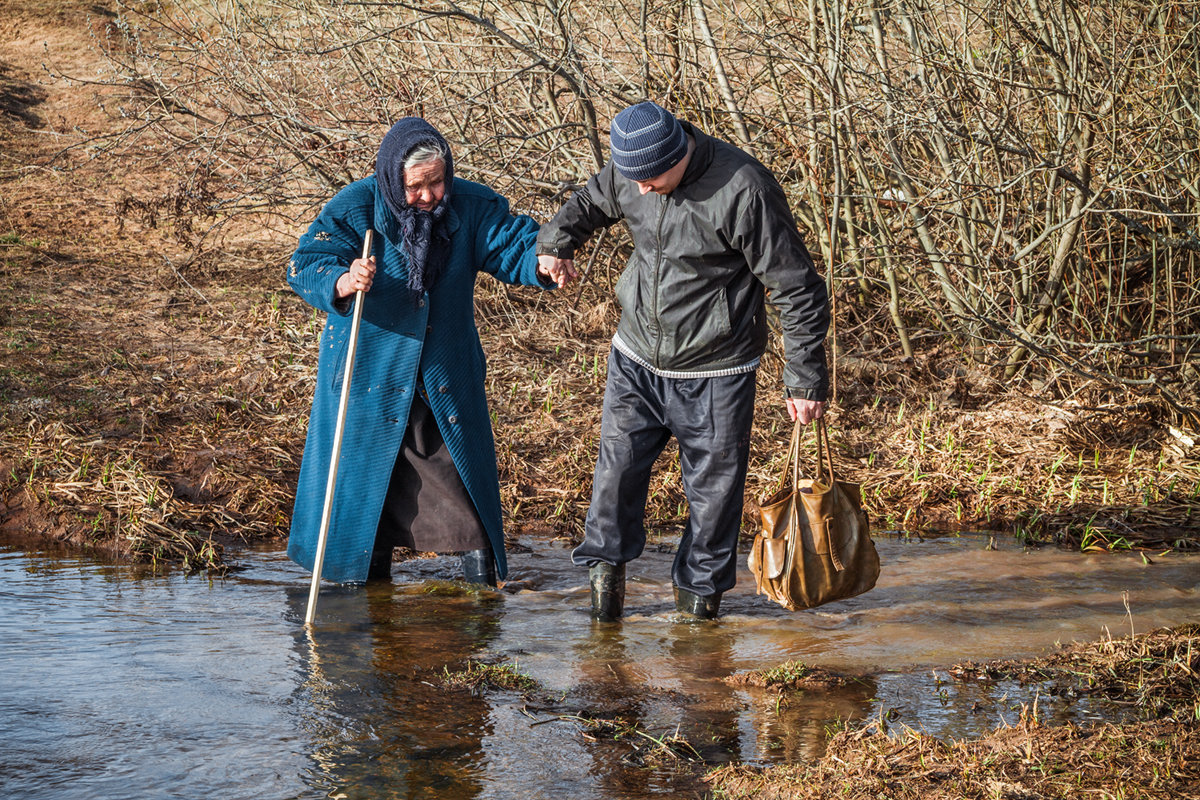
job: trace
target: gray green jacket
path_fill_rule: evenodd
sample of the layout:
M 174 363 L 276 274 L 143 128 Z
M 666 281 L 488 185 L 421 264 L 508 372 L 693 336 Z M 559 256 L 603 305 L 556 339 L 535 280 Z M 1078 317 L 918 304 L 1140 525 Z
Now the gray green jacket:
M 786 362 L 782 377 L 789 396 L 825 401 L 828 385 L 823 341 L 829 325 L 827 293 L 799 233 L 782 188 L 768 170 L 748 154 L 682 123 L 697 145 L 679 186 L 670 195 L 640 194 L 636 184 L 617 173 L 611 161 L 562 207 L 553 220 L 540 228 L 537 251 L 567 259 L 599 229 L 625 219 L 634 240 L 634 251 L 615 288 L 622 311 L 616 334 L 621 344 L 651 368 L 674 375 L 700 375 L 736 371 L 755 363 L 766 347 L 768 329 L 764 306 L 764 286 L 780 313 Z

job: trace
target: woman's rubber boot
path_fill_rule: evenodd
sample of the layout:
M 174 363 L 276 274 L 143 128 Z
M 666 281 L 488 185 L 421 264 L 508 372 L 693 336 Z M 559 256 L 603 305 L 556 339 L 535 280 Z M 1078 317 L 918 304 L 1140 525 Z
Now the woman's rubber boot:
M 495 588 L 497 584 L 495 565 L 491 550 L 486 548 L 464 552 L 461 559 L 464 580 L 468 583 L 483 585 Z
M 676 607 L 678 611 L 700 619 L 709 620 L 714 619 L 718 616 L 721 594 L 717 593 L 713 595 L 702 596 L 675 586 L 674 590 Z
M 619 620 L 622 615 L 625 595 L 625 564 L 613 565 L 604 562 L 598 562 L 589 568 L 589 578 L 591 590 L 591 619 L 602 622 L 613 622 Z
M 391 569 L 393 548 L 389 547 L 372 549 L 367 576 L 367 581 L 389 581 L 391 577 Z

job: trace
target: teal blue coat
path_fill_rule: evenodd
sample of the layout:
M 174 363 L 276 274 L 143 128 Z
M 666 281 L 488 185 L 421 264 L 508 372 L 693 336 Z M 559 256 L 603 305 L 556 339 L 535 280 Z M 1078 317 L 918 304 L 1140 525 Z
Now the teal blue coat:
M 453 239 L 448 264 L 432 289 L 416 304 L 407 288 L 407 260 L 402 248 L 398 224 L 384 202 L 373 176 L 345 187 L 326 206 L 301 239 L 286 271 L 289 284 L 304 301 L 328 314 L 321 337 L 315 391 L 295 501 L 288 548 L 288 557 L 311 571 L 314 565 L 352 319 L 352 304 L 335 301 L 335 282 L 361 254 L 365 230 L 373 229 L 377 271 L 371 290 L 365 296 L 322 576 L 333 582 L 364 582 L 390 475 L 405 433 L 412 399 L 421 377 L 442 436 L 489 537 L 501 578 L 506 572 L 498 475 L 485 387 L 485 359 L 474 320 L 474 287 L 478 271 L 486 272 L 507 283 L 538 285 L 534 245 L 539 227 L 531 217 L 511 215 L 506 199 L 483 185 L 455 178 L 447 222 Z

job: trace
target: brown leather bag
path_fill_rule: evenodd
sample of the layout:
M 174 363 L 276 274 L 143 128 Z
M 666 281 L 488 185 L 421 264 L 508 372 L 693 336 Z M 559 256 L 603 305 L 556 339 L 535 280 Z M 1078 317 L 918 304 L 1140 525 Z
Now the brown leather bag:
M 758 593 L 767 595 L 789 610 L 813 607 L 866 592 L 874 586 L 880 571 L 879 557 L 869 534 L 867 515 L 862 509 L 859 485 L 835 479 L 824 419 L 813 422 L 817 447 L 817 473 L 813 479 L 800 479 L 799 456 L 802 424 L 796 422 L 778 490 L 760 503 L 763 528 L 755 537 L 747 564 L 757 580 Z

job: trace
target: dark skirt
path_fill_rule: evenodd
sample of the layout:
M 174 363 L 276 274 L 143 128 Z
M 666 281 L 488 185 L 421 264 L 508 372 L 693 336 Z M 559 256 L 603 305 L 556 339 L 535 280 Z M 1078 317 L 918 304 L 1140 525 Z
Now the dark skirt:
M 388 547 L 404 547 L 423 552 L 464 552 L 488 547 L 488 537 L 479 516 L 445 445 L 431 411 L 419 393 L 412 403 L 405 437 L 394 465 L 377 532 L 374 550 Z

